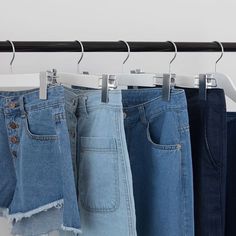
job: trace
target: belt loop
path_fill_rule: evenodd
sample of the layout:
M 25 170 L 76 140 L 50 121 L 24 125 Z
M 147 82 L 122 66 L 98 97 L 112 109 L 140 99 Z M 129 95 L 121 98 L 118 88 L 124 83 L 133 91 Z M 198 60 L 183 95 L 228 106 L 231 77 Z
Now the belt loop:
M 20 105 L 21 117 L 24 118 L 27 116 L 27 112 L 25 110 L 25 105 L 24 96 L 21 96 L 19 100 Z
M 87 103 L 88 97 L 86 96 L 82 96 L 81 99 L 81 103 L 83 104 L 81 104 L 83 108 L 83 111 L 87 118 L 88 114 L 88 107 Z
M 146 114 L 144 106 L 143 105 L 138 107 L 141 121 L 142 123 L 146 124 L 147 122 Z

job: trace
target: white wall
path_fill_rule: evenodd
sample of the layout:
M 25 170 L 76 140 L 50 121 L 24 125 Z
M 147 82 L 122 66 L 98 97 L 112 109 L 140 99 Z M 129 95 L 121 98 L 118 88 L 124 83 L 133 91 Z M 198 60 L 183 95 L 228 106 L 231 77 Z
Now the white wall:
M 14 1 L 0 0 L 0 40 L 89 40 L 111 40 L 164 41 L 168 40 L 179 41 L 236 41 L 235 15 L 236 1 L 204 0 L 181 0 L 175 1 L 147 0 L 143 1 L 133 0 L 102 0 L 98 1 L 84 0 L 42 0 L 36 1 L 28 0 Z M 37 72 L 41 70 L 54 68 L 65 71 L 76 72 L 76 63 L 81 54 L 78 53 L 17 53 L 14 65 L 14 72 Z M 173 65 L 173 71 L 179 74 L 194 74 L 213 71 L 215 61 L 220 53 L 179 53 Z M 80 69 L 95 72 L 121 72 L 121 65 L 126 53 L 86 53 Z M 165 72 L 168 68 L 168 62 L 173 54 L 169 53 L 132 53 L 130 58 L 125 67 L 127 71 L 136 68 L 141 68 L 147 71 L 154 71 Z M 226 53 L 217 68 L 219 72 L 223 72 L 231 76 L 236 84 L 236 53 Z M 0 73 L 7 73 L 9 69 L 10 53 L 0 53 Z M 0 236 L 9 236 L 9 226 L 4 220 L 0 220 Z M 236 111 L 236 104 L 228 101 L 228 109 Z

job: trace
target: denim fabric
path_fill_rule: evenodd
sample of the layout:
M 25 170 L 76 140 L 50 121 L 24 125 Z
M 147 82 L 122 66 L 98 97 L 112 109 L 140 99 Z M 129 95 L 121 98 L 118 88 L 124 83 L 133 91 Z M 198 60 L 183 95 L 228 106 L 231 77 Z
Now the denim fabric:
M 183 90 L 172 90 L 170 102 L 166 102 L 162 100 L 162 89 L 156 88 L 150 89 L 126 90 L 122 91 L 122 96 L 126 137 L 133 179 L 134 194 L 137 220 L 137 234 L 140 236 L 194 236 L 193 198 L 193 189 L 192 170 L 189 125 L 185 95 Z
M 225 236 L 232 236 L 236 235 L 236 227 L 235 223 L 236 215 L 236 186 L 235 182 L 236 178 L 236 128 L 236 112 L 228 112 L 227 115 L 227 180 L 226 201 L 226 232 Z
M 48 88 L 48 99 L 44 101 L 39 99 L 39 91 L 3 92 L 0 93 L 0 117 L 1 121 L 0 144 L 1 145 L 0 152 L 1 159 L 0 166 L 1 169 L 0 174 L 4 181 L 0 181 L 0 207 L 9 209 L 5 213 L 7 217 L 15 222 L 51 208 L 59 208 L 63 206 L 63 219 L 61 229 L 71 231 L 80 232 L 80 222 L 75 187 L 72 165 L 71 155 L 68 130 L 66 123 L 65 114 L 64 89 L 61 85 Z
M 135 212 L 133 195 L 132 180 L 127 148 L 125 138 L 121 97 L 121 91 L 109 91 L 109 104 L 101 103 L 101 91 L 91 90 L 90 91 L 75 89 L 68 89 L 65 95 L 66 97 L 68 120 L 70 131 L 75 143 L 74 158 L 77 162 L 78 189 L 81 218 L 82 231 L 84 236 L 136 236 L 136 231 Z M 66 233 L 62 233 L 59 235 L 73 235 Z
M 224 91 L 220 89 L 207 89 L 206 100 L 201 100 L 199 97 L 199 89 L 185 89 L 187 99 L 190 123 L 190 129 L 193 158 L 194 187 L 195 207 L 195 226 L 196 236 L 224 236 L 225 206 L 226 178 L 226 150 L 227 146 L 226 117 L 226 109 Z

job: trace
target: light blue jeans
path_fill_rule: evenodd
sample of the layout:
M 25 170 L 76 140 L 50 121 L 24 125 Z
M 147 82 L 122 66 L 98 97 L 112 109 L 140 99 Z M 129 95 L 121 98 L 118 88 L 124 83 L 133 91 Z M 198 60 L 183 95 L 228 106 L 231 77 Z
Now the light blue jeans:
M 101 103 L 101 91 L 89 90 L 68 89 L 65 94 L 66 99 L 67 115 L 68 123 L 74 126 L 70 131 L 71 137 L 77 137 L 76 152 L 75 152 L 77 160 L 78 194 L 81 218 L 82 231 L 82 235 L 87 236 L 136 236 L 136 224 L 131 171 L 125 137 L 124 126 L 121 91 L 109 91 L 109 104 Z M 61 232 L 61 236 L 70 234 Z

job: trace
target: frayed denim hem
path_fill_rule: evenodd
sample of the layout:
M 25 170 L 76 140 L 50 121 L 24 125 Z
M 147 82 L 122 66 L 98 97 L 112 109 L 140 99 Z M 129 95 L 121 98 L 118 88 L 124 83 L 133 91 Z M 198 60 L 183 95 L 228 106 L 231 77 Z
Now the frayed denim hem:
M 61 199 L 56 201 L 45 205 L 30 211 L 23 213 L 21 212 L 13 214 L 9 214 L 9 209 L 6 209 L 3 211 L 3 215 L 11 222 L 15 221 L 15 222 L 19 221 L 23 218 L 28 218 L 35 214 L 39 213 L 40 212 L 49 210 L 49 209 L 54 207 L 56 208 L 60 208 L 62 207 L 64 202 L 63 199 Z
M 72 233 L 77 234 L 82 234 L 82 230 L 73 228 L 71 227 L 67 227 L 63 225 L 61 225 L 61 229 L 64 231 L 74 232 Z

